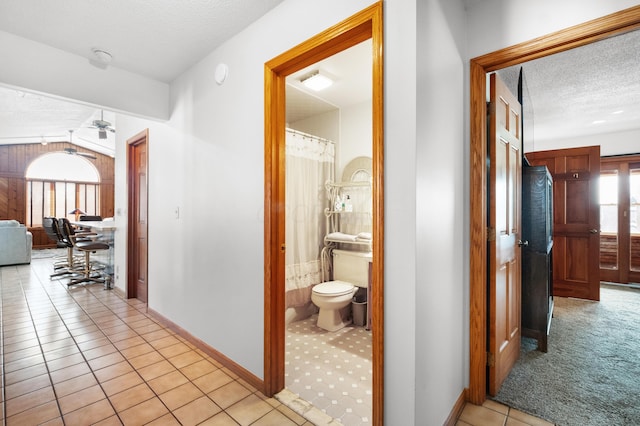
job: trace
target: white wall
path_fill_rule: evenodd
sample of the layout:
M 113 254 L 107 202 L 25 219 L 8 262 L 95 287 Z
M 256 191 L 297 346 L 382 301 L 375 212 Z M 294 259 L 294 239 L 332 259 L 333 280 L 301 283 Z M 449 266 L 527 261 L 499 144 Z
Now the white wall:
M 149 153 L 150 166 L 149 219 L 149 306 L 258 376 L 263 377 L 263 287 L 264 283 L 263 242 L 264 163 L 263 82 L 264 63 L 277 55 L 369 5 L 372 1 L 332 2 L 315 5 L 290 0 L 285 2 L 217 49 L 171 84 L 171 118 L 166 129 L 151 129 Z M 217 63 L 227 63 L 230 75 L 222 86 L 216 85 L 212 79 Z M 174 219 L 175 205 L 180 207 L 181 217 Z M 273 31 L 277 27 L 287 31 Z
M 638 5 L 637 0 L 612 0 L 608 1 L 594 0 L 539 0 L 535 1 L 525 0 L 484 0 L 473 2 L 473 6 L 468 9 L 469 59 L 526 41 L 606 15 L 634 6 Z
M 21 88 L 38 93 L 43 93 L 63 99 L 105 107 L 112 110 L 121 111 L 156 119 L 167 119 L 169 115 L 169 88 L 167 84 L 110 66 L 103 70 L 91 65 L 86 58 L 63 51 L 4 32 L 0 30 L 0 57 L 2 61 L 0 68 L 0 80 L 2 84 Z
M 582 136 L 574 138 L 555 139 L 545 140 L 536 140 L 528 151 L 538 151 L 580 147 L 589 146 L 601 146 L 601 156 L 619 155 L 640 153 L 640 130 L 631 130 L 618 132 Z
M 418 77 L 416 107 L 417 118 L 416 183 L 416 260 L 417 264 L 416 289 L 416 373 L 416 424 L 434 425 L 443 423 L 468 382 L 468 337 L 464 330 L 468 328 L 468 287 L 464 273 L 468 266 L 468 257 L 464 239 L 469 224 L 463 214 L 468 197 L 464 158 L 466 150 L 464 116 L 465 59 L 466 49 L 465 13 L 461 1 L 418 1 L 417 64 Z
M 416 401 L 416 305 L 422 306 L 421 301 L 416 301 L 416 204 L 414 195 L 416 190 L 416 43 L 416 0 L 406 1 L 391 1 L 384 2 L 384 63 L 384 91 L 385 113 L 384 124 L 385 140 L 384 165 L 385 169 L 384 184 L 385 240 L 384 267 L 385 291 L 384 295 L 385 327 L 385 363 L 384 374 L 385 392 L 384 423 L 390 425 L 426 425 L 430 423 L 416 417 L 415 407 L 417 403 L 426 403 L 426 401 Z
M 150 242 L 155 249 L 150 254 L 150 306 L 260 377 L 263 373 L 263 218 L 263 63 L 368 5 L 370 1 L 346 2 L 335 0 L 318 4 L 289 0 L 218 49 L 172 84 L 172 104 L 180 107 L 173 110 L 171 123 L 182 136 L 177 141 L 183 150 L 184 168 L 162 170 L 154 165 L 156 173 L 182 173 L 184 211 L 179 233 L 184 250 L 183 279 L 176 283 L 170 278 L 171 263 L 163 263 L 158 253 L 164 249 L 176 255 L 175 241 L 167 240 L 162 233 L 151 231 Z M 415 6 L 404 2 L 385 3 L 386 118 L 385 187 L 385 422 L 391 424 L 426 424 L 415 418 L 415 250 L 415 199 L 407 194 L 415 193 Z M 220 87 L 212 83 L 213 70 L 218 62 L 228 63 L 230 72 L 227 82 Z M 175 150 L 163 145 L 154 147 L 154 159 L 169 164 Z M 150 210 L 162 209 L 155 200 L 172 196 L 171 192 L 152 189 Z M 155 213 L 149 221 L 168 221 L 164 212 Z M 458 395 L 461 391 L 459 384 L 448 384 Z M 164 229 L 166 223 L 155 223 L 153 229 Z M 425 309 L 436 303 L 431 297 Z M 462 329 L 452 334 L 462 335 Z
M 345 107 L 340 110 L 340 144 L 338 147 L 336 175 L 337 179 L 341 179 L 344 168 L 350 161 L 357 157 L 363 156 L 372 157 L 372 104 L 370 100 Z
M 311 135 L 330 140 L 337 144 L 340 140 L 340 111 L 336 109 L 324 113 L 315 115 L 311 117 L 291 123 L 290 124 L 291 128 Z
M 503 7 L 512 21 L 522 11 L 531 16 L 505 33 L 483 10 L 471 9 L 466 22 L 460 1 L 385 2 L 385 424 L 441 424 L 468 382 L 468 213 L 468 115 L 468 68 L 464 59 L 492 51 L 600 15 L 603 7 L 614 10 L 619 6 L 592 1 L 597 10 L 574 3 L 570 14 L 560 14 L 551 26 L 545 11 L 557 7 L 549 2 L 531 12 L 529 3 L 522 1 L 482 2 Z M 319 5 L 289 0 L 215 51 L 172 85 L 171 132 L 158 128 L 151 133 L 150 178 L 160 180 L 152 185 L 150 196 L 150 306 L 262 378 L 263 265 L 262 242 L 263 160 L 262 63 L 366 6 L 369 1 L 349 2 L 333 1 Z M 228 63 L 230 75 L 224 86 L 217 86 L 210 80 L 216 63 Z M 182 216 L 178 221 L 171 216 L 174 205 L 181 205 Z M 286 26 L 287 31 L 272 31 Z

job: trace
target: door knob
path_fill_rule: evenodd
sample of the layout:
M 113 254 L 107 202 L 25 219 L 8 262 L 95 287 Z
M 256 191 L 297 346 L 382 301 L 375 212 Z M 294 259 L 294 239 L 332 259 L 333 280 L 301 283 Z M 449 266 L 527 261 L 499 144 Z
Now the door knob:
M 588 231 L 592 234 L 597 234 L 599 231 L 596 229 L 591 229 Z
M 523 246 L 525 247 L 529 245 L 529 244 L 528 240 L 518 240 L 517 244 L 519 245 L 517 246 L 523 247 Z

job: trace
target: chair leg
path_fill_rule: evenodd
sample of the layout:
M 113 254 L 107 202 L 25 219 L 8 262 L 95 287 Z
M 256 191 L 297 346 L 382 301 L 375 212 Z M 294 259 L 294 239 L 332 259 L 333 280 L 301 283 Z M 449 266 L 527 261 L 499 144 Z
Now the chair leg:
M 73 247 L 68 247 L 67 250 L 66 260 L 62 263 L 58 265 L 54 266 L 54 273 L 50 275 L 50 279 L 63 276 L 70 275 L 77 275 L 83 272 L 83 270 L 78 269 L 78 263 L 73 253 Z
M 70 280 L 67 286 L 77 285 L 78 284 L 90 282 L 100 283 L 104 283 L 105 280 L 100 273 L 96 276 L 92 276 L 92 266 L 90 260 L 90 251 L 84 251 L 85 258 L 83 275 L 81 278 L 75 279 Z

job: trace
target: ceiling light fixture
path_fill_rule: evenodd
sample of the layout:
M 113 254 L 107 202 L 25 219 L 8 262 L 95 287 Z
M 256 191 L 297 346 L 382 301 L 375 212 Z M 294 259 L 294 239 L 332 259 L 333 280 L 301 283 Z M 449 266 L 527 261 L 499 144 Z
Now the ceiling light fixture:
M 321 74 L 319 70 L 316 70 L 311 73 L 300 79 L 300 82 L 310 89 L 316 91 L 320 91 L 325 89 L 329 87 L 333 84 L 333 80 L 323 74 Z
M 94 48 L 92 51 L 97 61 L 105 65 L 109 64 L 110 63 L 112 59 L 112 55 L 108 52 L 101 49 Z

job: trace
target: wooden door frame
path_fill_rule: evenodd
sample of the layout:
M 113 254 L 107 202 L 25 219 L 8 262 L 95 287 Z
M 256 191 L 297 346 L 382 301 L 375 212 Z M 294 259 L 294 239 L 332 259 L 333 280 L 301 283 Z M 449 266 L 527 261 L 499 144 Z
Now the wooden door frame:
M 285 91 L 286 77 L 294 72 L 366 40 L 372 39 L 373 80 L 372 89 L 372 109 L 373 237 L 373 287 L 371 305 L 372 313 L 373 425 L 383 424 L 383 287 L 383 250 L 384 246 L 383 223 L 383 68 L 382 2 L 378 2 L 269 61 L 265 65 L 265 138 L 264 275 L 264 392 L 268 397 L 284 389 L 285 303 L 284 273 L 285 213 L 285 142 Z
M 149 130 L 145 129 L 127 140 L 127 183 L 128 195 L 127 218 L 127 260 L 127 291 L 126 298 L 132 298 L 137 297 L 136 282 L 136 278 L 134 274 L 133 262 L 136 262 L 139 257 L 132 255 L 135 247 L 136 233 L 131 231 L 136 229 L 135 201 L 136 193 L 134 190 L 137 173 L 135 166 L 134 155 L 136 147 L 144 143 L 147 149 L 146 160 L 146 169 L 147 177 L 146 182 L 147 206 L 148 204 L 148 189 L 149 181 L 148 177 L 149 171 L 149 144 L 148 142 Z M 147 222 L 147 236 L 148 234 L 148 220 Z M 148 289 L 147 291 L 147 302 L 148 300 Z
M 485 401 L 487 380 L 486 374 L 487 356 L 486 340 L 487 336 L 487 290 L 486 286 L 487 274 L 486 220 L 487 216 L 487 189 L 486 150 L 487 146 L 486 125 L 486 74 L 490 72 L 585 45 L 640 28 L 640 5 L 603 17 L 478 57 L 470 59 L 470 266 L 470 315 L 469 344 L 470 358 L 468 400 L 473 403 L 480 405 Z

